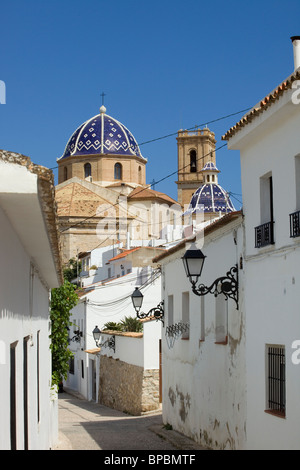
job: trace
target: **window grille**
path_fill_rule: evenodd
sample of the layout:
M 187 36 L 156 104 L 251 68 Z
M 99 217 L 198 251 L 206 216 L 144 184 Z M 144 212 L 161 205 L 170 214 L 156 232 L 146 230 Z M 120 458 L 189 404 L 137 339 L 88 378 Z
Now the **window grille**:
M 274 244 L 274 229 L 273 224 L 275 223 L 271 221 L 271 222 L 266 223 L 261 225 L 257 227 L 255 227 L 255 248 L 258 248 L 272 244 Z
M 284 347 L 280 346 L 267 346 L 267 375 L 268 379 L 267 402 L 267 411 L 283 416 L 285 416 L 286 402 L 285 367 L 285 351 Z
M 290 237 L 293 238 L 300 236 L 300 211 L 298 211 L 291 214 L 290 215 Z

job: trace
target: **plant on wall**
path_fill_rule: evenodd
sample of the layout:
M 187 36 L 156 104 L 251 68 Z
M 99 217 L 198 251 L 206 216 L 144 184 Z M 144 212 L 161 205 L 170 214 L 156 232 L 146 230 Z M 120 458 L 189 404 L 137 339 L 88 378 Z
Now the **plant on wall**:
M 141 321 L 138 318 L 134 317 L 126 317 L 125 315 L 124 319 L 117 323 L 115 322 L 108 322 L 104 325 L 102 329 L 103 331 L 108 330 L 116 331 L 129 332 L 142 332 L 143 330 L 143 325 Z
M 105 323 L 102 329 L 103 331 L 107 330 L 122 331 L 122 328 L 120 323 L 112 322 L 108 322 L 106 323 Z
M 52 354 L 52 385 L 59 385 L 63 379 L 66 379 L 69 367 L 69 361 L 73 354 L 69 349 L 69 328 L 72 324 L 70 321 L 70 310 L 78 303 L 78 297 L 75 291 L 76 287 L 65 279 L 64 284 L 58 288 L 52 289 L 51 296 L 50 312 L 51 326 L 51 332 L 50 336 L 51 342 L 50 347 Z
M 143 324 L 138 318 L 134 317 L 127 317 L 125 316 L 123 320 L 122 319 L 120 323 L 121 325 L 122 331 L 129 332 L 142 332 L 143 330 Z
M 65 266 L 63 272 L 64 279 L 65 279 L 70 282 L 74 279 L 76 279 L 78 274 L 81 270 L 81 262 L 78 262 L 75 258 L 71 258 L 67 264 Z

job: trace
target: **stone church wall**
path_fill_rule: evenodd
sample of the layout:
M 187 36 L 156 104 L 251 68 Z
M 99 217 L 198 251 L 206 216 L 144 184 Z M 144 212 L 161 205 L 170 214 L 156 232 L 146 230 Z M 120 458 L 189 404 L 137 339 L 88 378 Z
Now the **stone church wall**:
M 99 403 L 112 408 L 135 415 L 139 415 L 143 412 L 154 410 L 159 408 L 159 370 L 144 370 L 142 367 L 129 364 L 122 361 L 105 356 L 101 356 L 100 366 Z

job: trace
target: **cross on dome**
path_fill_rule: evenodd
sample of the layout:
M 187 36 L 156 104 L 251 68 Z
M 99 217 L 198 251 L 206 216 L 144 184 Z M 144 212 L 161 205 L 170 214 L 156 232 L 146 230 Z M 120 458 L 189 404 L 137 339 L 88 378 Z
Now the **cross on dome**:
M 100 109 L 100 114 L 96 115 L 79 126 L 70 138 L 67 144 L 63 155 L 59 160 L 74 156 L 96 155 L 109 154 L 135 156 L 143 158 L 136 140 L 131 132 L 121 123 L 114 118 L 106 114 L 106 108 L 103 103 Z M 105 94 L 102 94 L 103 101 Z

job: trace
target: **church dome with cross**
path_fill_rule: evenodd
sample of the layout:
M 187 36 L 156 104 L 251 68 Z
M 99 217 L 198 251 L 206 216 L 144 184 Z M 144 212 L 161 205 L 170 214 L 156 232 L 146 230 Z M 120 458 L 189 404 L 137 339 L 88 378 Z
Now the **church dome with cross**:
M 61 159 L 63 159 L 70 156 L 104 154 L 131 155 L 142 157 L 138 144 L 132 133 L 121 123 L 114 118 L 106 114 L 106 108 L 102 105 L 99 114 L 89 119 L 78 127 L 70 138 L 67 144 Z
M 219 213 L 226 213 L 236 211 L 231 201 L 229 194 L 218 184 L 218 175 L 219 171 L 213 162 L 209 162 L 201 169 L 204 179 L 204 183 L 195 192 L 192 197 L 188 208 L 185 214 L 194 214 L 198 212 L 204 212 L 204 214 Z
M 142 155 L 138 144 L 132 133 L 120 122 L 116 119 L 106 114 L 106 109 L 103 104 L 100 109 L 100 113 L 87 120 L 76 129 L 69 139 L 61 157 L 57 159 L 59 170 L 59 184 L 75 176 L 84 179 L 88 178 L 93 181 L 104 186 L 121 181 L 141 185 L 145 184 L 145 165 L 147 161 Z

